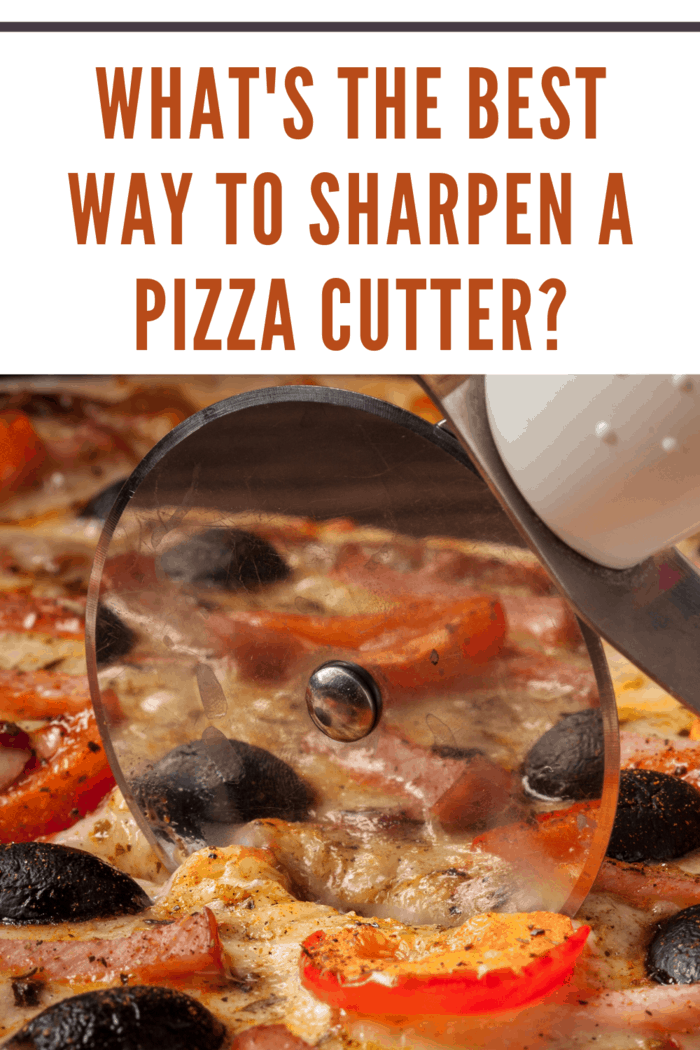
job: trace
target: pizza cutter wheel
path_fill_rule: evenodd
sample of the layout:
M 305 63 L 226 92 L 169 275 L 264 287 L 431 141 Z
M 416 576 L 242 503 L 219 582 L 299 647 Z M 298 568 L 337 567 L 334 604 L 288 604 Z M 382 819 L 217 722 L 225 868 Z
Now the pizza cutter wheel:
M 508 855 L 497 857 L 499 891 L 488 906 L 514 911 L 544 909 L 574 914 L 589 891 L 604 855 L 614 816 L 619 762 L 614 697 L 600 641 L 585 624 L 568 646 L 546 651 L 531 640 L 498 633 L 498 618 L 511 597 L 536 608 L 543 574 L 451 431 L 374 398 L 329 388 L 278 387 L 235 396 L 194 414 L 154 447 L 126 482 L 107 520 L 95 556 L 88 600 L 86 648 L 92 696 L 106 750 L 119 786 L 145 834 L 171 871 L 196 847 L 249 841 L 250 822 L 268 818 L 337 829 L 365 824 L 383 831 L 406 885 L 422 876 L 409 865 L 421 843 L 441 857 L 470 854 L 472 838 L 500 829 L 533 827 L 539 813 L 577 806 L 577 819 L 563 822 L 569 838 L 543 854 L 526 835 Z M 565 715 L 598 706 L 602 715 L 605 767 L 601 790 L 585 804 L 537 798 L 523 789 L 522 764 L 530 747 Z M 127 654 L 98 662 L 106 615 L 125 624 L 134 643 Z M 463 629 L 465 604 L 471 601 L 476 633 L 454 644 L 449 633 Z M 182 807 L 157 795 L 164 776 Z M 423 921 L 445 921 L 430 907 Z M 237 569 L 225 555 L 236 546 Z M 417 666 L 405 662 L 413 644 Z

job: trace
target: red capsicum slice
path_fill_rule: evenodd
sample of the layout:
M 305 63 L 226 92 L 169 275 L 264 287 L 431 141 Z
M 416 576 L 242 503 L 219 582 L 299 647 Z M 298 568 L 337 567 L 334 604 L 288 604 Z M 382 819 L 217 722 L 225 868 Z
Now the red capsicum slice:
M 27 416 L 20 411 L 11 410 L 0 412 L 0 492 L 6 494 L 17 489 L 21 483 L 32 475 L 45 458 L 45 451 Z
M 516 823 L 493 828 L 474 838 L 472 845 L 513 863 L 526 854 L 534 866 L 541 864 L 543 871 L 550 870 L 552 859 L 561 867 L 576 871 L 580 868 L 595 831 L 600 807 L 599 799 L 571 804 L 567 809 L 552 811 L 536 815 L 534 821 Z
M 586 925 L 575 930 L 569 918 L 549 912 L 505 914 L 491 912 L 476 916 L 456 929 L 432 933 L 400 927 L 396 924 L 363 922 L 332 933 L 316 932 L 302 944 L 301 979 L 304 986 L 324 1002 L 347 1011 L 368 1015 L 472 1015 L 510 1011 L 537 1002 L 567 982 L 591 929 Z
M 33 735 L 35 740 L 43 733 L 57 729 L 61 740 L 49 760 L 41 762 L 37 757 L 31 760 L 19 778 L 0 794 L 0 842 L 24 842 L 65 829 L 94 809 L 115 784 L 99 735 L 94 713 L 90 707 L 54 721 Z
M 284 677 L 311 643 L 357 650 L 362 665 L 400 689 L 418 690 L 434 683 L 444 684 L 461 676 L 478 672 L 486 662 L 501 650 L 506 634 L 506 621 L 501 603 L 488 597 L 472 596 L 447 606 L 431 601 L 409 604 L 396 610 L 350 616 L 313 616 L 270 610 L 226 614 L 216 613 L 208 617 L 209 629 L 225 643 L 225 651 L 235 656 L 244 677 L 269 681 Z

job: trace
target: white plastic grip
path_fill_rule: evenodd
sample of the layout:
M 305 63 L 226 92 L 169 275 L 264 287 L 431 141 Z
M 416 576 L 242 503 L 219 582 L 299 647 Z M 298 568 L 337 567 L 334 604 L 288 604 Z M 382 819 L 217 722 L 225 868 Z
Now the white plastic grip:
M 612 568 L 628 568 L 700 528 L 700 376 L 508 376 L 487 376 L 486 393 L 490 425 L 501 456 L 512 477 L 531 507 L 564 542 L 591 560 Z

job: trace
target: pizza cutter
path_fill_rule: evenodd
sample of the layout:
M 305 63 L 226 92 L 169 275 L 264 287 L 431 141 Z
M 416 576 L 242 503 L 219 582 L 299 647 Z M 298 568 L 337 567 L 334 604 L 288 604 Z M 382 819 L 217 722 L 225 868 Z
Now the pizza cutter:
M 357 828 L 374 828 L 394 860 L 394 894 L 366 903 L 363 913 L 401 917 L 401 902 L 417 893 L 422 879 L 440 877 L 459 902 L 480 900 L 482 909 L 577 911 L 601 864 L 614 817 L 619 762 L 614 698 L 599 638 L 584 621 L 566 648 L 526 650 L 503 633 L 502 606 L 550 586 L 487 483 L 496 467 L 472 437 L 475 399 L 483 384 L 432 377 L 425 385 L 449 415 L 448 425 L 434 425 L 382 401 L 342 390 L 305 386 L 279 387 L 242 394 L 206 408 L 177 427 L 147 455 L 125 484 L 107 519 L 97 548 L 88 597 L 86 647 L 93 703 L 115 778 L 144 832 L 171 871 L 193 849 L 230 843 L 254 844 L 265 829 L 318 827 L 344 856 L 362 848 Z M 585 803 L 526 792 L 521 770 L 531 745 L 565 717 L 600 709 L 605 767 Z M 469 843 L 497 828 L 530 827 L 539 813 L 575 806 L 578 841 L 546 856 L 528 843 L 490 861 Z M 421 921 L 458 924 L 465 909 L 436 892 L 424 902 Z M 421 853 L 449 859 L 436 874 L 411 865 Z M 348 907 L 326 892 L 320 872 L 311 896 Z
M 502 506 L 580 616 L 592 628 L 683 704 L 700 714 L 700 580 L 693 566 L 672 544 L 700 530 L 700 377 L 685 375 L 424 377 L 422 384 L 440 406 Z

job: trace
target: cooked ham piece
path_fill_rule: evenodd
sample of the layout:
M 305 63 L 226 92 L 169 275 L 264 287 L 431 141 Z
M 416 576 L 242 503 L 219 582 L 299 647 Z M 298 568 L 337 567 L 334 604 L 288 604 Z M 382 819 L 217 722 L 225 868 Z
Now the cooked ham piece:
M 224 973 L 224 959 L 216 921 L 210 910 L 205 908 L 202 913 L 135 931 L 127 936 L 110 939 L 95 939 L 49 940 L 45 936 L 40 940 L 0 938 L 0 972 L 11 975 L 34 971 L 43 980 L 115 982 L 122 974 L 142 980 L 156 981 L 201 973 Z

